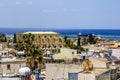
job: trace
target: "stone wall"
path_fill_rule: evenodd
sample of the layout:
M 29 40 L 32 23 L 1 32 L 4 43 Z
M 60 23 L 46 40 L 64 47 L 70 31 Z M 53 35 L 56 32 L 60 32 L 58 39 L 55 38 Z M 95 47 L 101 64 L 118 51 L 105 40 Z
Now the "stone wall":
M 43 53 L 47 52 L 45 51 L 48 50 L 52 53 L 54 54 L 55 53 L 60 53 L 60 48 L 64 47 L 63 46 L 63 40 L 61 36 L 57 33 L 53 34 L 48 34 L 50 33 L 46 34 L 44 34 L 48 32 L 45 32 L 41 33 L 43 34 L 32 34 L 34 35 L 34 39 L 33 44 L 35 44 L 35 46 L 42 50 Z M 23 40 L 23 35 L 25 34 L 17 34 L 17 40 Z

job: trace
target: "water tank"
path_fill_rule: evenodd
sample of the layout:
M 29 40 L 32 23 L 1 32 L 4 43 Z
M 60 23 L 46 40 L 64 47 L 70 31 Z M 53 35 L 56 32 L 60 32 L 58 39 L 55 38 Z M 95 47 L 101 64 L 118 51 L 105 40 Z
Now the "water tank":
M 19 73 L 21 76 L 25 76 L 30 74 L 30 68 L 28 67 L 24 67 L 19 69 Z
M 20 56 L 22 55 L 25 55 L 24 51 L 20 51 L 15 54 Z
M 92 50 L 91 52 L 90 50 L 88 53 L 88 56 L 92 56 L 93 54 Z
M 50 57 L 50 53 L 51 54 L 49 50 L 47 50 L 46 53 L 46 57 Z

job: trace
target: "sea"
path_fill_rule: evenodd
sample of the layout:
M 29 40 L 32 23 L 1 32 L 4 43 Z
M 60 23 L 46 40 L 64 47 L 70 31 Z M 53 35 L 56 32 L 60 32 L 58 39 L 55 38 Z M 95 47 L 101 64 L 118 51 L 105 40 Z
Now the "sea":
M 48 29 L 34 28 L 0 28 L 0 33 L 3 33 L 7 35 L 11 35 L 25 32 L 30 31 L 52 31 L 57 32 L 62 36 L 63 36 L 67 35 L 69 39 L 70 38 L 77 38 L 77 36 L 79 33 L 84 34 L 90 34 L 91 33 L 95 35 L 96 36 L 98 36 L 102 38 L 102 39 L 109 40 L 115 40 L 120 41 L 120 29 Z

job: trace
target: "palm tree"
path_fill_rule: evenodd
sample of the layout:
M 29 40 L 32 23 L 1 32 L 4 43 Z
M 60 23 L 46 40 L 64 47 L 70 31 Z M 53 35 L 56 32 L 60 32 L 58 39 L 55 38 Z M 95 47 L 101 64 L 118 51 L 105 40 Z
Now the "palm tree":
M 91 44 L 95 44 L 96 42 L 94 37 L 92 33 L 90 33 L 89 36 L 88 40 L 89 38 L 89 43 Z
M 36 48 L 33 42 L 34 42 L 34 35 L 30 33 L 28 34 L 24 34 L 23 37 L 24 41 L 25 51 L 27 58 L 27 64 L 33 71 L 34 69 L 39 67 L 40 63 L 42 63 L 43 59 L 42 52 L 38 49 Z
M 13 41 L 15 44 L 16 42 L 16 34 L 14 34 Z
M 23 44 L 24 46 L 23 40 L 16 40 L 16 42 L 14 46 L 16 50 L 21 51 L 25 50 L 24 49 L 24 47 Z
M 65 35 L 64 38 L 64 42 L 66 42 L 68 37 Z
M 39 49 L 35 47 L 34 42 L 34 38 L 35 38 L 33 34 L 29 33 L 30 34 L 24 34 L 22 38 L 24 39 L 21 41 L 17 40 L 20 42 L 18 42 L 16 48 L 17 46 L 18 50 L 24 50 L 26 54 L 27 62 L 26 61 L 27 66 L 31 68 L 33 70 L 36 68 L 40 68 L 40 66 L 39 66 L 43 61 L 43 56 L 41 50 L 39 50 Z
M 81 40 L 80 36 L 78 36 L 77 45 L 78 46 L 82 45 L 81 44 L 81 42 L 80 44 Z
M 41 51 L 34 47 L 35 48 L 31 48 L 27 51 L 30 53 L 28 57 L 27 58 L 27 65 L 33 70 L 36 68 L 40 68 L 41 67 L 40 64 L 41 64 L 43 60 L 43 56 L 41 52 Z
M 83 45 L 87 44 L 88 43 L 86 38 L 83 38 Z

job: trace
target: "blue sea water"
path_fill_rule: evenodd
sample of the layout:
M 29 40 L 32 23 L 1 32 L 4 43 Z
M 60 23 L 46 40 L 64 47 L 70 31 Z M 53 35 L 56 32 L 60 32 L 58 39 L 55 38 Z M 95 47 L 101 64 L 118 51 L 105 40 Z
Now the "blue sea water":
M 110 29 L 48 29 L 34 28 L 0 28 L 0 32 L 2 33 L 9 34 L 20 33 L 30 31 L 54 31 L 60 33 L 62 35 L 68 35 L 68 37 L 72 38 L 73 36 L 73 38 L 77 37 L 78 32 L 79 33 L 86 34 L 92 33 L 96 35 L 101 35 L 101 37 L 102 37 L 109 40 L 109 39 L 112 40 L 120 40 L 120 29 L 112 29 L 114 30 Z

